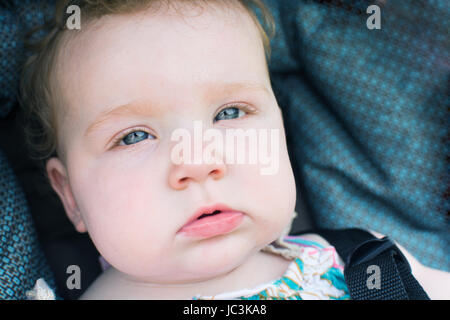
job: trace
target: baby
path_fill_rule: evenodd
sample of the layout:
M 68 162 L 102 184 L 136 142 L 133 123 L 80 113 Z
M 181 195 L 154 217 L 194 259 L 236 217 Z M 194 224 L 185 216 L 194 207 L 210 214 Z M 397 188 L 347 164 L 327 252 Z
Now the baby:
M 269 23 L 271 18 L 260 1 L 107 1 L 97 0 L 81 7 L 81 30 L 56 30 L 38 56 L 33 56 L 24 69 L 22 88 L 23 101 L 40 120 L 44 141 L 40 150 L 51 156 L 45 164 L 49 181 L 63 203 L 66 213 L 78 232 L 88 232 L 98 251 L 111 266 L 84 293 L 82 299 L 193 299 L 249 297 L 270 298 L 299 298 L 348 299 L 349 295 L 342 275 L 343 265 L 333 248 L 319 236 L 286 237 L 295 210 L 296 188 L 285 140 L 282 115 L 271 87 L 266 58 L 269 54 L 268 36 L 253 12 L 257 6 Z M 173 150 L 179 144 L 172 134 L 178 130 L 195 135 L 196 123 L 225 136 L 233 130 L 255 130 L 280 133 L 269 143 L 278 160 L 277 170 L 268 174 L 261 174 L 262 162 L 236 163 L 225 161 L 227 150 L 211 152 L 215 161 L 188 162 L 189 149 L 183 147 L 176 162 Z M 405 252 L 418 279 L 425 268 Z M 425 290 L 431 288 L 422 281 Z M 270 245 L 278 239 L 278 246 Z

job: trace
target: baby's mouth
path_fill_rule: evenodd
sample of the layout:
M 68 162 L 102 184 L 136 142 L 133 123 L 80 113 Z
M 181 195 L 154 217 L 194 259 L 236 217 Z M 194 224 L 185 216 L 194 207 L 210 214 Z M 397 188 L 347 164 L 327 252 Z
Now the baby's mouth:
M 221 211 L 219 210 L 215 210 L 214 212 L 210 213 L 202 214 L 199 218 L 198 216 L 197 220 L 202 219 L 202 218 L 211 216 L 221 213 Z
M 230 232 L 240 224 L 244 215 L 242 212 L 234 210 L 223 205 L 215 205 L 215 206 L 203 208 L 197 211 L 193 216 L 178 232 L 190 237 L 199 238 L 207 238 Z

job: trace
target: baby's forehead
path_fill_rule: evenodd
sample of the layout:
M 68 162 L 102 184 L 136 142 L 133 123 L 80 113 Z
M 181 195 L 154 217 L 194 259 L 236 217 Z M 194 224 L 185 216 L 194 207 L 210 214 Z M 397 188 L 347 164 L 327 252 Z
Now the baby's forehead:
M 159 7 L 151 6 L 144 10 L 132 13 L 125 14 L 105 15 L 98 18 L 86 18 L 83 23 L 80 30 L 65 30 L 61 47 L 62 54 L 67 54 L 62 60 L 67 60 L 68 57 L 77 56 L 77 49 L 82 49 L 95 41 L 112 39 L 115 34 L 120 36 L 127 37 L 142 28 L 149 30 L 156 29 L 160 33 L 165 33 L 174 29 L 178 32 L 182 32 L 184 35 L 189 36 L 188 29 L 192 32 L 205 31 L 211 31 L 211 34 L 219 29 L 210 27 L 220 25 L 223 29 L 232 27 L 243 26 L 247 29 L 255 29 L 256 25 L 251 16 L 248 10 L 243 7 L 239 2 L 230 0 L 231 1 L 189 2 L 167 1 L 173 5 L 165 7 Z M 218 38 L 221 34 L 213 34 Z M 182 8 L 177 6 L 182 4 Z
M 148 12 L 131 15 L 108 16 L 92 22 L 83 28 L 80 33 L 68 36 L 59 59 L 58 79 L 68 117 L 76 115 L 82 118 L 103 112 L 110 106 L 124 105 L 134 101 L 148 101 L 150 96 L 153 101 L 164 101 L 166 105 L 183 105 L 187 108 L 201 100 L 206 91 L 206 84 L 220 88 L 220 83 L 262 84 L 270 88 L 266 67 L 265 52 L 259 31 L 251 17 L 244 9 L 232 10 L 232 8 L 206 7 L 201 10 L 193 8 L 180 15 L 170 11 Z
M 67 37 L 58 60 L 59 75 L 64 89 L 69 88 L 71 92 L 79 96 L 86 94 L 78 91 L 82 89 L 96 88 L 106 82 L 119 81 L 121 76 L 132 77 L 144 65 L 151 65 L 150 71 L 161 82 L 191 70 L 192 77 L 201 77 L 209 75 L 223 78 L 224 74 L 213 74 L 214 71 L 220 71 L 220 66 L 214 66 L 219 60 L 228 61 L 238 68 L 229 72 L 237 71 L 244 60 L 252 60 L 265 53 L 259 35 L 259 31 L 248 14 L 238 10 L 214 10 L 206 7 L 199 16 L 184 12 L 183 16 L 165 12 L 155 12 L 105 17 L 88 25 L 78 34 Z M 144 86 L 153 85 L 149 83 L 140 83 Z M 241 54 L 229 54 L 231 50 Z M 247 55 L 249 59 L 241 59 Z M 133 66 L 139 67 L 133 70 Z

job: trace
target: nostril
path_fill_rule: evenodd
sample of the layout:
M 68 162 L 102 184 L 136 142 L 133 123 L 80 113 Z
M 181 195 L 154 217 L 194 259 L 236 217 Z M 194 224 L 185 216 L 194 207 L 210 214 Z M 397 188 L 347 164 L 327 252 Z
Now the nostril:
M 189 179 L 186 177 L 182 178 L 178 181 L 181 183 L 183 183 Z
M 216 170 L 212 170 L 211 173 L 213 176 L 220 176 L 221 174 L 221 170 L 215 169 Z
M 180 166 L 175 166 L 173 170 L 169 176 L 169 183 L 171 187 L 177 190 L 183 190 L 188 187 L 191 182 L 196 183 L 203 183 L 209 179 L 216 181 L 223 178 L 226 173 L 226 168 L 222 166 L 216 165 L 182 165 Z

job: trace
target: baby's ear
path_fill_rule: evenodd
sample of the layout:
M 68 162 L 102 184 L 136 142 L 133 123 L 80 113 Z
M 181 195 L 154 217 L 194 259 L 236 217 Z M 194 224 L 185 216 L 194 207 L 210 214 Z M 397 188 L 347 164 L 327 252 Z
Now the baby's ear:
M 67 171 L 63 163 L 56 157 L 52 157 L 47 161 L 46 165 L 46 169 L 49 180 L 51 185 L 54 190 L 58 195 L 61 200 L 67 215 L 70 220 L 78 232 L 83 233 L 87 231 L 86 227 L 74 198 L 69 182 Z

